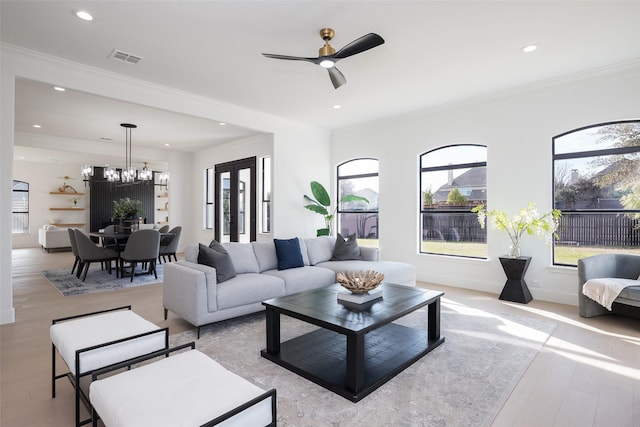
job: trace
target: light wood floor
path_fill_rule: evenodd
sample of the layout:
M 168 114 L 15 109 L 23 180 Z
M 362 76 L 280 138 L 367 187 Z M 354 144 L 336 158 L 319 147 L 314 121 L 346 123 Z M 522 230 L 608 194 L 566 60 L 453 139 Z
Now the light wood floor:
M 446 299 L 474 308 L 496 313 L 512 313 L 549 319 L 558 325 L 550 339 L 529 367 L 495 420 L 493 426 L 640 426 L 640 320 L 613 315 L 587 319 L 578 316 L 576 307 L 536 301 L 526 305 L 499 301 L 496 295 L 448 287 L 422 284 L 421 286 L 444 290 Z M 52 400 L 50 388 L 50 358 L 51 346 L 48 334 L 51 319 L 106 308 L 131 304 L 137 313 L 158 325 L 170 327 L 171 334 L 192 328 L 188 323 L 172 314 L 167 321 L 163 321 L 162 284 L 65 298 L 42 276 L 41 271 L 72 266 L 73 258 L 69 252 L 47 253 L 39 249 L 19 249 L 13 251 L 13 280 L 16 323 L 0 327 L 1 404 L 0 423 L 3 427 L 26 426 L 73 426 L 73 391 L 68 381 L 58 381 L 57 397 Z

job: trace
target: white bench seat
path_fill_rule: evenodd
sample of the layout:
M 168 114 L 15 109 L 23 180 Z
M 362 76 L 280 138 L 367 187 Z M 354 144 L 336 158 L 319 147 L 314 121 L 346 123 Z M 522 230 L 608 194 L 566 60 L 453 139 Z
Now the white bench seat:
M 106 427 L 139 427 L 148 426 L 159 427 L 200 426 L 264 394 L 263 390 L 246 380 L 226 369 L 209 357 L 196 350 L 191 350 L 102 379 L 97 379 L 91 383 L 89 395 L 92 406 Z M 236 414 L 218 425 L 222 426 L 262 426 L 275 425 L 273 406 L 275 394 Z
M 68 366 L 72 374 L 75 375 L 76 351 L 151 331 L 160 330 L 159 327 L 129 310 L 120 310 L 76 319 L 51 325 L 50 336 L 52 342 Z M 80 373 L 84 373 L 135 357 L 165 348 L 164 334 L 154 334 L 148 336 L 103 347 L 83 353 L 80 359 Z
M 87 422 L 80 421 L 80 400 L 90 409 L 86 392 L 80 386 L 80 378 L 91 375 L 92 371 L 168 348 L 168 328 L 161 328 L 141 317 L 132 311 L 130 306 L 53 320 L 50 330 L 50 336 L 52 344 L 52 397 L 56 398 L 56 379 L 67 377 L 75 389 L 75 409 L 76 427 Z M 62 374 L 56 374 L 56 350 L 69 368 L 69 372 Z

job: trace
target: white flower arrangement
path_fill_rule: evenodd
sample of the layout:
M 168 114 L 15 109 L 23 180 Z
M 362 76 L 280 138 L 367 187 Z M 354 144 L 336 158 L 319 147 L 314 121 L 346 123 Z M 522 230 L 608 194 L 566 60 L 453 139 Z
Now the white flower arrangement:
M 486 211 L 484 205 L 478 205 L 471 211 L 478 214 L 478 221 L 483 229 L 487 220 L 490 220 L 493 226 L 499 230 L 506 232 L 512 242 L 509 255 L 513 257 L 518 257 L 520 244 L 521 239 L 526 232 L 529 235 L 534 235 L 540 238 L 546 238 L 550 241 L 551 237 L 558 237 L 556 231 L 558 227 L 561 215 L 561 211 L 557 209 L 553 209 L 545 214 L 540 214 L 536 208 L 536 204 L 531 202 L 526 208 L 520 210 L 518 214 L 510 218 L 501 210 L 497 210 Z

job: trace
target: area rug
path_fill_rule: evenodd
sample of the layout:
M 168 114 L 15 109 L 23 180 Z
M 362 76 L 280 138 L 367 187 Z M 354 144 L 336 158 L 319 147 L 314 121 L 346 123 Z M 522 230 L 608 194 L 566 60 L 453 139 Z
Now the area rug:
M 80 295 L 117 289 L 134 287 L 162 282 L 163 278 L 163 265 L 159 263 L 156 267 L 158 279 L 156 279 L 153 274 L 149 275 L 142 275 L 134 276 L 133 282 L 130 281 L 130 277 L 116 278 L 116 273 L 114 269 L 110 275 L 107 270 L 101 270 L 100 263 L 93 263 L 90 267 L 85 281 L 83 282 L 71 273 L 71 268 L 44 271 L 42 275 L 64 296 Z
M 196 347 L 229 369 L 264 389 L 277 388 L 278 426 L 335 426 L 486 426 L 490 425 L 525 371 L 557 325 L 549 321 L 509 314 L 494 314 L 442 299 L 441 327 L 445 342 L 359 402 L 354 403 L 315 384 L 261 357 L 260 350 L 266 347 L 264 312 L 218 323 L 202 328 L 200 340 L 196 340 L 195 331 L 187 331 L 171 337 L 172 345 L 195 341 Z M 281 333 L 283 341 L 313 330 L 317 327 L 283 315 L 281 319 Z M 415 327 L 426 327 L 426 308 L 401 319 L 401 323 Z M 211 387 L 225 387 L 222 383 Z

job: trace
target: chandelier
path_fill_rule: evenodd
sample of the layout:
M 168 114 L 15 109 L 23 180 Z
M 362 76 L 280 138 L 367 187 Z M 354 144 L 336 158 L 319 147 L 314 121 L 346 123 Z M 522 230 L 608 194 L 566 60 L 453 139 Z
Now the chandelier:
M 123 123 L 119 125 L 125 129 L 125 166 L 120 170 L 108 164 L 106 164 L 103 170 L 103 176 L 106 181 L 111 183 L 120 182 L 124 184 L 130 184 L 138 182 L 151 182 L 154 178 L 154 172 L 148 167 L 148 163 L 144 161 L 144 167 L 139 171 L 132 166 L 132 139 L 131 134 L 133 129 L 137 128 L 137 124 Z M 84 165 L 81 169 L 81 173 L 85 181 L 89 181 L 94 174 L 94 168 L 90 165 Z M 162 172 L 159 176 L 160 185 L 166 186 L 169 180 L 169 176 L 168 172 Z

